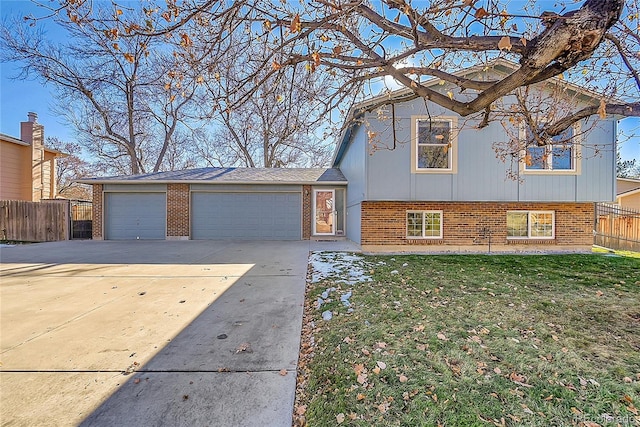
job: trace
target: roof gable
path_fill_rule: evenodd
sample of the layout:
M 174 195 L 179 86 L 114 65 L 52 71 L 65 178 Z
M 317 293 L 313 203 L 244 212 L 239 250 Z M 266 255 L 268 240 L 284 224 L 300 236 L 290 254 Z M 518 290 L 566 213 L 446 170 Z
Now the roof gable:
M 350 124 L 344 128 L 338 140 L 331 163 L 333 167 L 338 167 L 347 148 L 354 129 L 360 125 L 359 121 L 369 109 L 385 101 L 389 101 L 394 100 L 402 102 L 403 98 L 409 98 L 414 92 L 409 88 L 403 88 L 385 94 L 370 98 L 352 106 L 348 112 L 344 123 Z M 518 69 L 520 65 L 502 58 L 497 58 L 488 63 L 465 68 L 452 73 L 455 77 L 466 78 L 478 73 L 484 73 L 491 71 L 500 74 L 508 75 Z M 572 91 L 588 99 L 588 102 L 599 102 L 602 95 L 576 84 L 568 82 L 557 77 L 553 77 L 546 81 L 563 86 Z M 421 82 L 422 86 L 431 87 L 441 85 L 442 79 L 435 77 Z

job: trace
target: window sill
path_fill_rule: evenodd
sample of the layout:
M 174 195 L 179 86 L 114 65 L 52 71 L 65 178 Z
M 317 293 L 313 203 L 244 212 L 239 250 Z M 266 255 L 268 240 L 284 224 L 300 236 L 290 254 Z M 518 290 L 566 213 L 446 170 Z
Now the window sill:
M 551 237 L 553 238 L 507 238 L 507 244 L 546 244 L 555 243 L 555 237 Z
M 580 172 L 576 170 L 530 170 L 524 169 L 520 170 L 520 174 L 525 175 L 580 175 Z
M 452 169 L 413 169 L 412 172 L 414 174 L 456 174 L 457 172 L 456 170 Z

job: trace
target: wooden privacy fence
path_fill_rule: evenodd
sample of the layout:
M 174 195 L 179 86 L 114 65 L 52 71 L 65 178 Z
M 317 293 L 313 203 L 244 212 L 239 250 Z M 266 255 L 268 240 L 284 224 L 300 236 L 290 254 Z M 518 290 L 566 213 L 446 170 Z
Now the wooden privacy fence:
M 0 202 L 0 239 L 11 241 L 40 242 L 65 240 L 69 239 L 69 204 L 67 200 L 33 202 L 25 201 L 5 200 Z
M 621 250 L 627 250 L 640 252 L 640 211 L 626 209 L 616 205 L 601 203 L 596 203 L 596 221 L 594 235 L 594 244 L 612 249 Z

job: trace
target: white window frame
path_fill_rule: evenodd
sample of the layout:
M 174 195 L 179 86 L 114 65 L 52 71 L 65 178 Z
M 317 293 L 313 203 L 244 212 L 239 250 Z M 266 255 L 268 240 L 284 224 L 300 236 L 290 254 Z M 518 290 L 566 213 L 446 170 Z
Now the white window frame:
M 428 173 L 445 174 L 457 173 L 457 155 L 458 141 L 457 118 L 450 116 L 443 116 L 433 117 L 422 115 L 411 117 L 411 130 L 412 134 L 411 153 L 411 169 L 412 173 Z M 423 145 L 427 146 L 431 144 L 419 144 L 418 125 L 419 121 L 444 122 L 448 122 L 450 127 L 450 138 L 448 150 L 448 168 L 421 168 L 418 164 L 419 159 L 418 152 L 418 146 Z
M 442 210 L 407 210 L 405 213 L 405 233 L 407 239 L 443 239 L 443 225 L 444 219 Z M 425 236 L 426 227 L 425 214 L 439 214 L 440 218 L 440 222 L 439 233 L 437 236 Z M 409 226 L 409 222 L 408 217 L 410 213 L 414 214 L 418 213 L 422 215 L 422 228 L 420 236 L 410 236 L 408 232 Z
M 507 211 L 507 216 L 512 213 L 517 214 L 527 214 L 527 236 L 507 236 L 507 240 L 551 240 L 555 239 L 555 233 L 556 229 L 555 222 L 555 211 L 516 210 Z M 532 236 L 532 221 L 531 219 L 533 214 L 551 214 L 552 222 L 551 226 L 552 228 L 551 236 Z
M 541 169 L 534 169 L 527 166 L 528 147 L 524 147 L 521 152 L 520 172 L 524 174 L 563 175 L 579 175 L 581 171 L 581 149 L 582 141 L 580 137 L 580 125 L 578 121 L 572 125 L 571 128 L 574 135 L 571 142 L 572 148 L 572 155 L 571 159 L 572 169 L 553 169 L 553 157 L 552 152 L 554 147 L 566 147 L 567 144 L 551 144 L 544 146 L 547 155 L 545 168 Z M 527 137 L 527 129 L 523 124 L 520 128 L 520 135 L 521 141 L 525 141 Z

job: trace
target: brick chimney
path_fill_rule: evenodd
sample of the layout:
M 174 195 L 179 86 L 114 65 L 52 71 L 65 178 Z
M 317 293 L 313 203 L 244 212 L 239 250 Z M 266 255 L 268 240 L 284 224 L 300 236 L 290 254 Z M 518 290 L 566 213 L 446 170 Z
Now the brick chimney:
M 21 140 L 30 144 L 35 148 L 42 148 L 44 145 L 44 128 L 41 124 L 37 123 L 37 113 L 33 112 L 28 112 L 28 122 L 21 122 L 21 129 L 20 138 Z
M 31 145 L 31 161 L 32 201 L 40 201 L 41 199 L 52 198 L 52 183 L 50 178 L 52 166 L 55 169 L 55 163 L 47 162 L 45 157 L 44 140 L 44 125 L 37 123 L 37 114 L 33 112 L 28 112 L 28 121 L 20 123 L 20 139 L 25 142 Z

